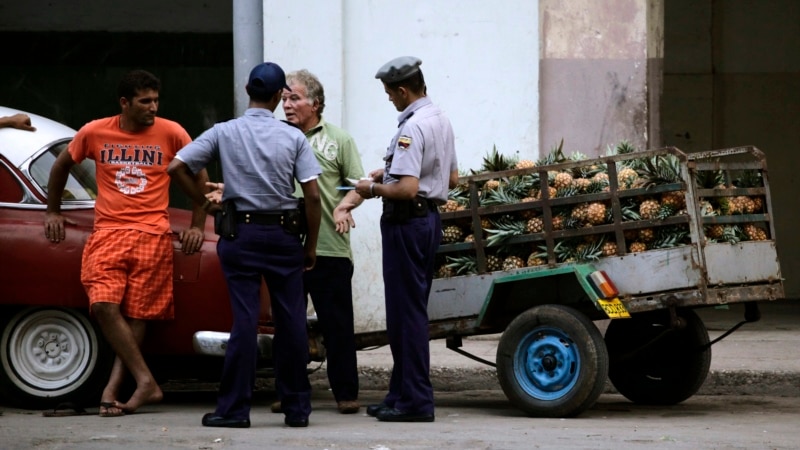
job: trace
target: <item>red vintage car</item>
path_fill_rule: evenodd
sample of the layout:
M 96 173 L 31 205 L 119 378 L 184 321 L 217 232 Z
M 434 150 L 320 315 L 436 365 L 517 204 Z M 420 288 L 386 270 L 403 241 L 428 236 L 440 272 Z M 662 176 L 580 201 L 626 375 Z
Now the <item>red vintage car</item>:
M 93 161 L 87 160 L 73 168 L 66 186 L 62 209 L 63 215 L 75 223 L 67 226 L 66 240 L 54 245 L 45 238 L 43 224 L 46 207 L 46 187 L 52 164 L 74 136 L 75 130 L 43 117 L 28 113 L 37 131 L 31 132 L 8 128 L 0 129 L 0 290 L 0 395 L 8 404 L 35 409 L 47 408 L 64 401 L 92 404 L 99 400 L 99 393 L 107 380 L 113 353 L 89 314 L 87 297 L 80 281 L 81 254 L 93 226 L 96 181 Z M 161 379 L 179 376 L 218 376 L 222 358 L 198 355 L 223 355 L 231 318 L 227 287 L 218 262 L 212 217 L 208 219 L 205 232 L 206 240 L 200 252 L 190 255 L 181 252 L 176 233 L 189 225 L 191 212 L 172 208 L 169 213 L 175 237 L 174 272 L 175 320 L 151 322 L 143 349 L 154 373 Z M 259 336 L 263 356 L 269 357 L 269 340 Z M 22 111 L 0 107 L 0 117 L 16 114 Z M 265 304 L 263 320 L 267 321 L 268 304 Z

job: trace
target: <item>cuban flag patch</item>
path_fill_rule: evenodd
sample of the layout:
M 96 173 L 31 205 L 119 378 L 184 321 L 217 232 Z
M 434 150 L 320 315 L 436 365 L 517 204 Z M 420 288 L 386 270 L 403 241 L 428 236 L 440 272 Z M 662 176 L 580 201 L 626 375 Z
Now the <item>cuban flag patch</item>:
M 412 141 L 411 137 L 403 135 L 399 137 L 398 142 L 398 147 L 402 149 L 406 149 L 410 146 Z

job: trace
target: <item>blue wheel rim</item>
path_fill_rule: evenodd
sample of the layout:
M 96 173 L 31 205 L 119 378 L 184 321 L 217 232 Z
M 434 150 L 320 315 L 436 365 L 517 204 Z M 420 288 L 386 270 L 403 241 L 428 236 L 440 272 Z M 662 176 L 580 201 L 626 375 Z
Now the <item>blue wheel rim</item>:
M 548 327 L 541 327 L 530 332 L 521 340 L 514 354 L 514 375 L 520 386 L 531 397 L 541 400 L 556 400 L 568 394 L 574 387 L 578 381 L 580 370 L 580 356 L 577 346 L 568 335 L 559 329 Z

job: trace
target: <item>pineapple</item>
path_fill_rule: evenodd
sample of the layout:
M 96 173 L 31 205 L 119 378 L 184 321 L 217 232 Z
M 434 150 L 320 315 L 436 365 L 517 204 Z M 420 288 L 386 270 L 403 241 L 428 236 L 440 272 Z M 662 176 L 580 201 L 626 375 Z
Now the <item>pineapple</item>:
M 594 202 L 587 205 L 585 212 L 586 222 L 593 225 L 597 225 L 605 223 L 606 219 L 606 206 L 602 203 L 598 202 Z
M 556 197 L 557 195 L 557 189 L 553 187 L 548 187 L 548 198 L 552 199 Z M 540 191 L 536 191 L 534 197 L 538 200 L 542 198 L 542 195 Z
M 452 277 L 456 273 L 446 264 L 442 264 L 438 269 L 436 274 L 436 278 L 448 278 Z
M 659 202 L 655 200 L 649 199 L 642 202 L 639 207 L 639 214 L 643 220 L 648 220 L 657 219 L 659 214 L 660 206 Z
M 558 172 L 553 178 L 552 186 L 557 190 L 565 189 L 571 187 L 573 180 L 572 175 L 566 172 Z
M 487 255 L 486 259 L 487 271 L 490 272 L 497 271 L 502 269 L 503 261 L 502 259 L 495 255 Z
M 617 254 L 617 244 L 614 242 L 609 241 L 604 243 L 603 244 L 601 248 L 602 254 L 604 256 L 613 256 Z
M 532 267 L 545 265 L 547 263 L 540 253 L 535 252 L 530 254 L 527 260 L 527 266 Z
M 651 228 L 644 228 L 638 230 L 638 240 L 645 243 L 650 242 L 655 238 L 655 234 L 653 229 Z
M 452 199 L 448 199 L 444 205 L 439 206 L 440 212 L 453 212 L 459 210 L 459 204 L 456 200 Z
M 574 178 L 572 183 L 572 187 L 578 192 L 587 192 L 587 191 L 593 182 L 587 178 Z
M 451 225 L 444 228 L 443 232 L 442 241 L 443 244 L 447 244 L 459 242 L 462 240 L 464 234 L 462 229 L 459 226 Z
M 517 163 L 516 162 L 515 169 L 526 169 L 535 167 L 535 162 L 531 160 L 525 159 L 521 159 Z
M 671 206 L 675 210 L 680 210 L 686 207 L 685 196 L 685 191 L 670 191 L 662 194 L 660 203 L 663 205 L 667 205 Z
M 588 220 L 588 208 L 589 204 L 585 203 L 581 203 L 583 204 L 576 205 L 572 210 L 570 214 L 570 218 L 574 219 L 581 225 Z
M 640 242 L 636 241 L 638 242 L 634 242 L 629 245 L 629 253 L 633 253 L 642 252 L 647 250 L 647 247 L 645 243 Z
M 743 231 L 749 240 L 760 241 L 767 240 L 767 235 L 764 229 L 760 228 L 753 224 L 745 224 L 743 227 Z
M 763 209 L 763 198 L 759 196 L 754 196 L 756 197 L 750 197 L 753 202 L 753 211 L 754 213 L 761 212 Z
M 503 262 L 502 268 L 507 271 L 522 268 L 526 266 L 525 262 L 520 257 L 516 256 L 508 256 Z
M 731 199 L 731 202 L 736 202 L 738 211 L 739 211 L 743 214 L 753 214 L 755 211 L 755 203 L 753 199 L 747 196 L 738 196 Z
M 714 240 L 718 240 L 722 238 L 725 230 L 723 226 L 719 224 L 713 224 L 715 225 L 706 226 L 704 229 L 705 235 L 709 238 Z
M 604 172 L 599 172 L 593 176 L 592 181 L 598 183 L 600 183 L 606 186 L 607 186 L 609 181 L 608 174 Z
M 551 222 L 553 230 L 557 231 L 559 230 L 563 230 L 565 227 L 565 217 L 559 214 L 553 217 Z
M 535 217 L 528 220 L 526 224 L 526 233 L 539 233 L 543 232 L 544 227 L 543 220 L 539 217 Z
M 634 186 L 638 178 L 638 173 L 633 169 L 628 167 L 624 167 L 619 171 L 617 175 L 618 185 L 620 190 L 629 189 Z
M 487 190 L 492 191 L 498 189 L 500 186 L 500 182 L 494 179 L 490 179 L 485 182 L 484 187 Z
M 470 243 L 475 241 L 474 234 L 469 234 L 464 238 L 463 242 Z

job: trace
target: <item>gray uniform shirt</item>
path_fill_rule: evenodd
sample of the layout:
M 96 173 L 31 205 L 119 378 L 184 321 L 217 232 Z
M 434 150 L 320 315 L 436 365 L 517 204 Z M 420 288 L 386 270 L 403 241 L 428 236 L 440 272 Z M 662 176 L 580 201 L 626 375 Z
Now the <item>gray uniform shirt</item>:
M 241 117 L 225 122 L 216 124 L 178 152 L 176 157 L 185 163 L 195 174 L 215 158 L 220 159 L 224 184 L 223 201 L 233 199 L 238 211 L 270 212 L 297 208 L 298 199 L 293 196 L 296 181 L 305 182 L 318 178 L 321 170 L 313 151 L 304 135 L 298 128 L 276 119 L 270 110 L 250 107 Z
M 454 134 L 449 120 L 440 108 L 433 104 L 428 97 L 423 97 L 410 104 L 398 117 L 399 125 L 398 130 L 387 150 L 385 158 L 386 163 L 383 183 L 388 184 L 398 182 L 398 176 L 410 175 L 419 178 L 418 195 L 442 205 L 448 199 L 450 171 L 457 170 L 457 161 L 454 144 Z

